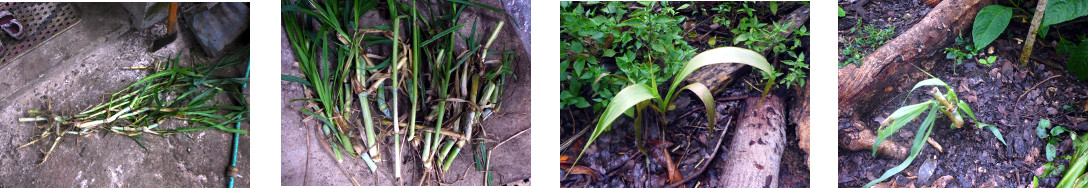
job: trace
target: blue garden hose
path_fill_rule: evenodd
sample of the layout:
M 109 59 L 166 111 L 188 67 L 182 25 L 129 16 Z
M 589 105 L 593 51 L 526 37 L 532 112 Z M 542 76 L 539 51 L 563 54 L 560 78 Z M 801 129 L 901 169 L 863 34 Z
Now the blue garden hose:
M 239 141 L 240 135 L 239 133 L 233 133 L 233 142 L 231 158 L 231 165 L 232 171 L 237 165 L 237 157 L 239 145 Z M 233 175 L 229 177 L 229 181 L 228 188 L 234 188 L 235 177 Z M 249 73 L 250 69 L 249 64 L 249 60 L 247 60 L 247 71 L 245 75 L 246 78 L 249 78 Z M 241 129 L 241 122 L 237 122 L 234 129 Z M 248 86 L 248 80 L 247 83 L 242 85 L 243 90 Z

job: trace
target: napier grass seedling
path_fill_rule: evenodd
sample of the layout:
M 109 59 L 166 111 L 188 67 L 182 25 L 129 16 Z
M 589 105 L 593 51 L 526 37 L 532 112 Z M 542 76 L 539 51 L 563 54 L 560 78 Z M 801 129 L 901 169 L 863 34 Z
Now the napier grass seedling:
M 573 164 L 576 164 L 585 151 L 600 134 L 610 129 L 613 121 L 619 118 L 623 113 L 635 118 L 634 125 L 637 145 L 641 153 L 646 154 L 641 137 L 643 110 L 648 107 L 653 109 L 663 116 L 665 112 L 674 108 L 670 103 L 676 98 L 677 91 L 689 90 L 698 96 L 705 106 L 707 114 L 708 126 L 715 126 L 716 109 L 713 97 L 707 86 L 697 82 L 685 86 L 677 90 L 680 82 L 697 69 L 707 65 L 723 63 L 736 63 L 745 64 L 756 68 L 768 75 L 775 75 L 774 67 L 770 65 L 762 55 L 747 49 L 735 47 L 723 47 L 706 51 L 697 55 L 690 60 L 673 79 L 671 84 L 663 97 L 656 91 L 660 91 L 656 84 L 647 85 L 634 83 L 617 93 L 600 117 L 594 130 Z M 772 76 L 763 90 L 765 95 L 775 80 Z M 662 117 L 662 122 L 666 118 Z
M 928 110 L 928 113 L 920 125 L 914 137 L 909 156 L 899 165 L 888 170 L 880 177 L 868 183 L 864 187 L 868 188 L 889 178 L 905 169 L 916 157 L 924 147 L 927 139 L 932 131 L 937 115 L 938 111 L 945 115 L 951 122 L 950 128 L 962 128 L 965 123 L 963 118 L 964 114 L 970 117 L 975 123 L 978 128 L 988 128 L 1004 145 L 1005 142 L 999 130 L 993 125 L 978 122 L 973 112 L 966 102 L 959 99 L 955 91 L 943 81 L 931 75 L 932 78 L 917 83 L 907 95 L 909 97 L 914 90 L 925 86 L 935 86 L 929 93 L 932 99 L 916 104 L 902 107 L 893 112 L 888 118 L 881 122 L 878 132 L 878 136 L 875 140 L 872 151 L 875 157 L 880 143 L 895 133 L 901 128 L 915 119 Z M 947 94 L 940 90 L 941 87 L 945 88 Z

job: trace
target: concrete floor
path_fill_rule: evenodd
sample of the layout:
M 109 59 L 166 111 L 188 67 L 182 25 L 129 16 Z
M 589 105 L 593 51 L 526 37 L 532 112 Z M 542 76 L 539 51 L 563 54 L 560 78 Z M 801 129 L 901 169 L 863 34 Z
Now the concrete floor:
M 86 136 L 68 136 L 64 138 L 46 163 L 38 166 L 49 146 L 39 143 L 20 149 L 16 148 L 36 138 L 41 132 L 34 124 L 17 122 L 17 118 L 25 116 L 27 110 L 44 109 L 51 100 L 52 111 L 64 114 L 72 114 L 101 102 L 107 96 L 148 73 L 140 70 L 124 70 L 120 67 L 146 65 L 162 57 L 199 50 L 183 26 L 179 40 L 154 53 L 147 53 L 153 39 L 161 35 L 163 24 L 155 25 L 160 34 L 156 35 L 149 31 L 138 31 L 130 29 L 126 11 L 117 3 L 80 3 L 76 5 L 82 12 L 82 21 L 67 31 L 9 64 L 0 67 L 0 125 L 0 152 L 0 187 L 218 187 L 227 185 L 225 172 L 229 164 L 231 135 L 220 131 L 205 131 L 164 137 L 148 136 L 140 141 L 150 150 L 146 151 L 129 138 L 110 134 L 97 134 Z M 241 187 L 249 187 L 249 136 L 243 135 L 241 139 L 239 161 L 242 178 L 236 184 Z M 185 126 L 175 121 L 162 126 L 169 127 Z M 235 67 L 235 75 L 244 72 L 244 67 Z M 183 62 L 190 62 L 189 58 L 183 55 Z M 242 128 L 249 130 L 246 123 Z
M 291 102 L 292 99 L 304 98 L 302 87 L 297 83 L 282 81 L 281 85 L 282 89 L 281 110 L 282 121 L 281 180 L 282 185 L 352 185 L 347 175 L 354 177 L 362 185 L 393 185 L 393 162 L 379 163 L 379 173 L 372 173 L 362 160 L 357 158 L 346 158 L 342 164 L 348 173 L 340 170 L 331 154 L 325 151 L 313 131 L 315 125 L 314 120 L 304 121 L 305 116 L 299 111 L 305 104 L 301 102 Z M 530 127 L 530 56 L 521 45 L 521 41 L 508 20 L 504 30 L 493 44 L 492 49 L 499 50 L 517 50 L 517 55 L 513 70 L 517 78 L 507 83 L 502 110 L 494 116 L 483 123 L 483 129 L 487 134 L 481 137 L 495 141 L 486 143 L 488 147 L 493 147 L 496 143 Z M 531 179 L 530 152 L 531 129 L 509 141 L 492 153 L 492 168 L 496 173 L 494 183 L 501 184 Z M 433 182 L 433 176 L 427 178 L 425 185 L 482 185 L 484 173 L 475 171 L 472 154 L 475 150 L 463 149 L 447 173 L 439 178 L 442 182 Z M 467 35 L 471 29 L 471 20 L 477 18 L 481 19 L 477 28 L 478 38 L 487 38 L 483 34 L 491 31 L 503 16 L 483 9 L 469 8 L 462 16 L 462 20 L 469 20 L 468 24 L 458 32 Z M 421 165 L 418 155 L 417 147 L 405 147 L 404 183 L 408 185 L 420 185 Z M 281 28 L 281 66 L 283 74 L 301 76 L 300 69 L 296 66 L 292 50 Z M 389 25 L 388 21 L 379 16 L 377 11 L 372 11 L 365 15 L 363 23 L 370 25 Z M 480 2 L 495 7 L 503 7 L 498 0 L 485 0 Z M 385 155 L 388 161 L 392 160 L 391 151 Z M 391 138 L 386 140 L 386 146 L 392 146 Z

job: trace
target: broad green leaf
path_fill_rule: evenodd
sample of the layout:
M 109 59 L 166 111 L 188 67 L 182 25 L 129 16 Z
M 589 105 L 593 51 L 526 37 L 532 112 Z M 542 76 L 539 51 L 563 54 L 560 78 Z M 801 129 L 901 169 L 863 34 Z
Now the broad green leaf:
M 875 140 L 873 146 L 873 156 L 875 156 L 878 149 L 879 144 L 888 137 L 892 135 L 905 125 L 923 113 L 928 108 L 934 108 L 934 101 L 930 99 L 930 101 L 908 106 L 901 107 L 894 112 L 888 118 L 894 119 L 890 126 L 882 127 L 878 130 L 878 136 Z
M 868 188 L 887 179 L 896 174 L 897 174 L 909 166 L 926 144 L 925 141 L 932 131 L 933 123 L 936 117 L 937 105 L 932 105 L 926 119 L 919 128 L 914 138 L 913 144 L 909 156 L 901 164 L 886 171 L 881 177 L 874 180 L 865 185 L 864 188 Z
M 605 49 L 602 55 L 606 57 L 612 57 L 617 53 L 614 50 L 610 49 Z
M 1036 128 L 1037 136 L 1041 139 L 1045 139 L 1048 137 L 1047 130 L 1050 126 L 1050 121 L 1047 119 L 1041 119 L 1038 124 Z
M 609 129 L 613 121 L 633 106 L 639 103 L 655 98 L 659 98 L 658 94 L 648 86 L 640 84 L 634 84 L 625 88 L 616 94 L 612 101 L 608 105 L 603 113 L 599 118 L 598 123 L 593 132 L 587 141 L 583 149 L 579 154 L 573 164 L 576 164 L 585 151 L 600 134 Z
M 578 108 L 585 108 L 591 106 L 583 97 L 575 97 L 577 98 L 573 98 L 573 104 Z
M 676 20 L 670 17 L 666 16 L 658 16 L 654 21 L 658 23 L 671 23 L 676 21 Z
M 749 37 L 749 35 L 748 33 L 745 33 L 738 35 L 734 38 L 733 43 L 735 45 L 741 42 L 747 41 Z
M 775 72 L 773 67 L 767 61 L 763 56 L 756 52 L 747 49 L 736 47 L 722 47 L 705 51 L 693 57 L 677 74 L 666 95 L 666 103 L 672 100 L 675 89 L 686 77 L 696 70 L 706 65 L 722 63 L 739 63 L 752 66 L 768 74 Z M 667 107 L 667 105 L 661 107 Z
M 840 5 L 838 8 L 838 17 L 845 17 L 846 13 L 842 7 Z
M 1012 18 L 1012 8 L 1000 5 L 989 5 L 980 10 L 975 18 L 973 25 L 972 33 L 974 45 L 980 49 L 988 45 L 999 36 L 1005 30 Z
M 1075 19 L 1083 16 L 1088 15 L 1088 0 L 1053 0 L 1047 2 L 1045 13 L 1041 25 L 1052 25 Z
M 1075 74 L 1080 81 L 1084 81 L 1088 80 L 1088 39 L 1082 40 L 1080 44 L 1075 47 L 1060 47 L 1065 49 L 1061 51 L 1068 51 L 1070 55 L 1067 64 L 1067 69 L 1071 72 Z
M 1070 131 L 1061 126 L 1055 126 L 1054 128 L 1050 130 L 1050 135 L 1053 136 L 1057 136 L 1061 134 Z
M 664 48 L 661 43 L 652 43 L 651 46 L 652 49 L 659 52 L 666 52 Z
M 1047 161 L 1053 161 L 1057 154 L 1056 155 L 1056 151 L 1057 147 L 1052 144 L 1048 143 L 1045 147 L 1045 154 Z
M 769 3 L 769 8 L 771 9 L 772 13 L 772 15 L 777 15 L 778 6 L 777 2 L 772 1 L 772 2 Z

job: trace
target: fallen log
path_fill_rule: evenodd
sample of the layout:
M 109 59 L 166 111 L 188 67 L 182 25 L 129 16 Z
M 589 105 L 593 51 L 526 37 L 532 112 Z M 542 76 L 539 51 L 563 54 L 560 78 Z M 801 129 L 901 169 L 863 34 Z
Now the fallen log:
M 923 66 L 921 62 L 936 58 L 944 59 L 943 47 L 953 43 L 958 34 L 971 31 L 966 29 L 972 24 L 975 16 L 980 9 L 987 5 L 991 4 L 991 0 L 944 0 L 930 11 L 923 19 L 909 29 L 865 57 L 860 67 L 848 66 L 838 70 L 839 96 L 839 111 L 873 112 L 882 104 L 890 98 L 912 86 L 905 78 L 921 74 L 917 67 L 928 71 L 929 67 Z
M 715 64 L 705 66 L 691 73 L 684 81 L 691 83 L 698 82 L 707 86 L 711 91 L 714 96 L 724 91 L 736 78 L 749 72 L 750 67 L 746 65 L 733 63 L 726 64 Z M 786 32 L 779 33 L 780 36 L 786 37 L 790 36 L 795 29 L 800 27 L 806 23 L 809 17 L 810 8 L 806 5 L 796 9 L 787 16 L 780 19 L 777 23 L 790 23 Z M 766 56 L 771 55 L 771 48 L 761 49 L 762 55 Z
M 875 141 L 876 135 L 871 131 L 863 126 L 861 121 L 855 120 L 851 122 L 851 126 L 840 131 L 840 143 L 844 149 L 852 151 L 871 151 Z M 878 153 L 880 154 L 898 159 L 905 159 L 908 153 L 908 148 L 905 147 L 891 140 L 884 140 L 878 147 Z
M 785 106 L 783 100 L 775 95 L 768 95 L 760 107 L 760 97 L 747 98 L 745 102 L 745 112 L 741 115 L 735 130 L 728 155 L 725 161 L 724 172 L 719 176 L 722 182 L 729 182 L 723 187 L 778 187 L 780 166 L 782 153 L 786 146 L 785 129 Z
M 789 123 L 795 124 L 795 131 L 798 141 L 798 147 L 805 152 L 806 159 L 806 165 L 810 165 L 810 160 L 809 156 L 810 152 L 810 143 L 809 139 L 810 135 L 809 122 L 810 122 L 809 111 L 809 85 L 805 85 L 805 86 L 797 88 L 792 91 L 792 96 L 795 97 L 789 108 Z

